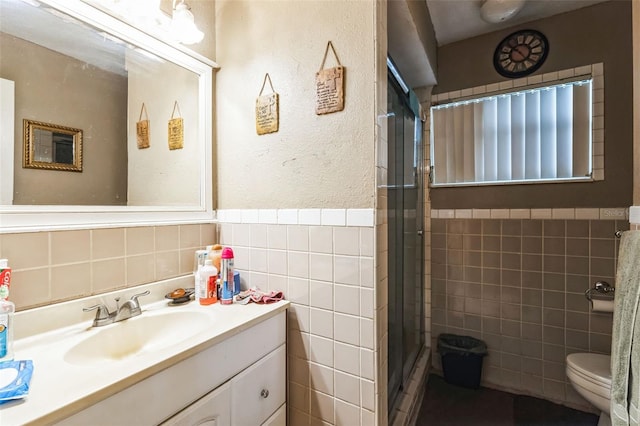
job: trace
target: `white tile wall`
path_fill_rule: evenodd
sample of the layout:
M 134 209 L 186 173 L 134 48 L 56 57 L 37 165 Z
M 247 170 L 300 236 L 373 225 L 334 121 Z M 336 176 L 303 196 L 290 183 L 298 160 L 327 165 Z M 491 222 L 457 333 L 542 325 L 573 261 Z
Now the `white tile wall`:
M 375 315 L 374 264 L 374 234 L 372 210 L 321 209 L 317 210 L 280 210 L 252 212 L 248 211 L 236 211 L 221 216 L 241 219 L 237 223 L 219 223 L 220 243 L 234 247 L 236 266 L 241 274 L 243 285 L 284 290 L 286 298 L 292 302 L 288 324 L 288 348 L 290 415 L 290 424 L 358 424 L 375 416 L 375 332 L 373 319 Z M 258 217 L 259 223 L 251 223 Z M 274 216 L 278 223 L 272 223 Z
M 359 227 L 370 227 L 374 225 L 375 218 L 373 209 L 222 209 L 215 212 L 220 223 L 257 224 L 308 225 L 342 226 Z

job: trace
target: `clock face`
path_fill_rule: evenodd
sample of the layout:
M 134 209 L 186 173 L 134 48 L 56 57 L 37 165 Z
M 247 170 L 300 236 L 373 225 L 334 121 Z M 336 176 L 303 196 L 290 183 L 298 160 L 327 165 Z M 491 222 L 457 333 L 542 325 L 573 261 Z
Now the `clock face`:
M 534 30 L 521 30 L 507 36 L 497 47 L 495 51 L 493 60 L 496 71 L 505 77 L 514 78 L 521 77 L 532 73 L 538 69 L 546 59 L 549 49 L 548 41 L 542 33 Z

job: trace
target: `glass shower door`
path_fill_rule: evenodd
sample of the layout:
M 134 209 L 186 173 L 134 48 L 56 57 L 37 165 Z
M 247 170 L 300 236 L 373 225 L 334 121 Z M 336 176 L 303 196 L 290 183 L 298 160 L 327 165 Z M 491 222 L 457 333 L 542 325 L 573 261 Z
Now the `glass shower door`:
M 400 87 L 391 74 L 388 81 L 388 234 L 388 278 L 389 324 L 388 345 L 389 357 L 388 384 L 389 408 L 390 411 L 408 379 L 423 343 L 423 251 L 422 228 L 423 221 L 422 160 L 422 123 L 417 117 L 410 105 L 409 97 Z

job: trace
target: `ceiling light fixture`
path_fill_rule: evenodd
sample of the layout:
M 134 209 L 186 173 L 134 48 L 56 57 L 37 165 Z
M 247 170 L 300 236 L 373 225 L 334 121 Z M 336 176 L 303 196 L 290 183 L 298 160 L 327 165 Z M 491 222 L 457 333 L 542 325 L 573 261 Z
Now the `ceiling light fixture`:
M 204 33 L 197 28 L 194 20 L 194 16 L 191 12 L 189 7 L 184 0 L 173 0 L 173 12 L 171 24 L 171 30 L 175 38 L 182 44 L 194 44 L 200 42 L 204 37 Z
M 524 7 L 526 0 L 484 0 L 480 8 L 480 14 L 483 20 L 490 23 L 499 23 L 511 19 Z
M 151 21 L 155 16 L 159 10 L 160 4 L 160 0 L 120 0 L 120 4 L 124 9 L 128 16 L 135 20 L 144 21 Z

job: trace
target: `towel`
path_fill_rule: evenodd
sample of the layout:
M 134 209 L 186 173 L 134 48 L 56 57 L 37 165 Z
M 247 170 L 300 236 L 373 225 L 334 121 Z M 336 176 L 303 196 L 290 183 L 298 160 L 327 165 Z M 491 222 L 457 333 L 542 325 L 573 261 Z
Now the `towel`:
M 245 291 L 241 291 L 235 298 L 236 303 L 245 304 L 249 303 L 251 301 L 255 303 L 264 304 L 273 303 L 284 299 L 284 294 L 280 291 L 272 291 L 266 292 L 261 290 L 254 287 L 249 289 Z
M 635 426 L 640 425 L 640 371 L 640 306 L 636 311 L 635 324 L 631 352 L 631 372 L 629 382 L 629 394 L 628 398 L 629 402 L 629 425 Z
M 634 334 L 631 351 L 631 362 L 628 391 L 629 411 L 629 426 L 640 426 L 640 305 L 637 310 L 634 329 Z
M 636 422 L 630 422 L 630 406 L 633 412 L 640 404 L 640 394 L 637 390 L 639 383 L 635 383 L 636 389 L 629 393 L 629 387 L 634 385 L 632 375 L 639 366 L 631 367 L 632 357 L 637 360 L 640 349 L 640 340 L 636 340 L 634 345 L 634 337 L 640 336 L 640 324 L 637 320 L 640 300 L 640 231 L 625 231 L 622 236 L 618 258 L 612 340 L 611 366 L 612 372 L 611 395 L 610 406 L 612 426 L 627 426 L 637 424 Z M 640 376 L 635 375 L 635 381 L 640 383 Z

